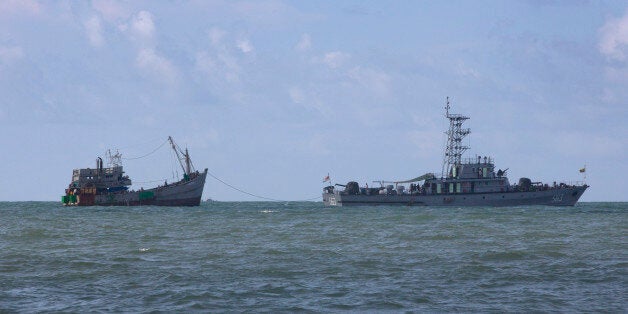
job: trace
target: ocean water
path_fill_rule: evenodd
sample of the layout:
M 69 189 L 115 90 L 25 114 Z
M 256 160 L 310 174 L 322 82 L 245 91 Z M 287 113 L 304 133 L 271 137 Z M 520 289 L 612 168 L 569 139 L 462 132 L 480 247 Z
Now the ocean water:
M 628 203 L 584 203 L 562 208 L 528 206 L 508 208 L 369 207 L 347 208 L 325 208 L 321 203 L 227 202 L 204 203 L 196 208 L 162 207 L 101 207 L 73 208 L 50 202 L 5 203 L 0 203 L 0 312 L 77 312 L 100 311 L 133 312 L 155 311 L 176 312 L 334 312 L 342 311 L 401 312 L 628 312 Z

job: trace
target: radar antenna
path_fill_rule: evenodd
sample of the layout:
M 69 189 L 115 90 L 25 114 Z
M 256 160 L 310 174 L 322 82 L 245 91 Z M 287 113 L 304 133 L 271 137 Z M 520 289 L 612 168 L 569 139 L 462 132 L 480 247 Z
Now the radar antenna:
M 470 118 L 459 114 L 450 114 L 449 111 L 450 107 L 449 96 L 446 99 L 446 118 L 449 119 L 449 128 L 447 132 L 447 142 L 445 148 L 445 152 L 442 170 L 441 177 L 445 177 L 446 171 L 449 171 L 453 166 L 457 166 L 461 164 L 461 158 L 464 152 L 470 148 L 462 143 L 463 138 L 470 133 L 470 128 L 461 128 L 465 120 Z

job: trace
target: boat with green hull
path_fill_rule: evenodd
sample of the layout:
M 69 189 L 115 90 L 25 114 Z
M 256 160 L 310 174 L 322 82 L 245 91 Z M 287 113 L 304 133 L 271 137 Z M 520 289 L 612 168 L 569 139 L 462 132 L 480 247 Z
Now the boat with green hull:
M 207 173 L 207 168 L 202 173 L 194 169 L 187 149 L 181 150 L 175 143 L 172 138 L 167 137 L 175 153 L 183 171 L 183 177 L 176 182 L 170 183 L 166 182 L 162 185 L 153 188 L 130 191 L 128 187 L 133 183 L 125 173 L 121 164 L 121 154 L 108 152 L 109 162 L 109 167 L 104 167 L 102 158 L 98 156 L 95 169 L 87 168 L 73 170 L 72 180 L 61 199 L 63 205 L 70 206 L 132 206 L 145 205 L 168 206 L 199 206 L 201 199 Z

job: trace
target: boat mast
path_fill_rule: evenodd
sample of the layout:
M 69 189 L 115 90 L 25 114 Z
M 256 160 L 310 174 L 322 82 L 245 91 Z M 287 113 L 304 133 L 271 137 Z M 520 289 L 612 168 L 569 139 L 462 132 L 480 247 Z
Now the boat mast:
M 108 166 L 111 167 L 117 167 L 122 166 L 122 156 L 117 149 L 115 154 L 112 154 L 110 149 L 108 149 L 107 152 Z
M 450 114 L 449 112 L 450 106 L 449 97 L 447 97 L 446 104 L 446 118 L 449 119 L 449 129 L 446 133 L 448 138 L 446 144 L 441 177 L 446 177 L 446 172 L 450 171 L 452 166 L 456 166 L 461 164 L 461 158 L 464 152 L 469 149 L 469 146 L 464 145 L 462 142 L 463 138 L 470 133 L 470 129 L 468 128 L 463 129 L 462 126 L 465 120 L 470 118 L 459 114 Z
M 171 136 L 169 136 L 168 139 L 176 155 L 182 169 L 184 173 L 185 174 L 189 176 L 190 172 L 190 162 L 189 155 L 186 147 L 186 151 L 185 153 L 181 152 L 181 154 L 184 154 L 185 159 L 187 168 L 186 166 L 185 168 L 182 162 L 182 158 L 179 153 L 180 150 L 174 142 Z
M 184 157 L 185 155 L 186 168 L 188 176 L 191 172 L 191 170 L 190 159 L 187 147 L 186 146 Z

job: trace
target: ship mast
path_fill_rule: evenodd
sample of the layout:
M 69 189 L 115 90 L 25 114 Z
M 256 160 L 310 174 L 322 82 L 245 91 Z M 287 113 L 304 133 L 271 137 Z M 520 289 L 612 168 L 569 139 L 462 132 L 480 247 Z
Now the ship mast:
M 441 177 L 446 177 L 446 172 L 450 171 L 452 166 L 456 166 L 461 164 L 461 158 L 464 152 L 469 149 L 469 146 L 464 145 L 462 141 L 466 135 L 470 133 L 470 128 L 461 128 L 465 120 L 470 118 L 459 114 L 450 114 L 449 112 L 450 106 L 449 97 L 447 97 L 446 104 L 446 116 L 449 120 L 449 128 L 447 132 L 447 142 L 446 144 Z
M 171 136 L 169 136 L 168 139 L 176 155 L 182 169 L 185 175 L 189 176 L 192 171 L 191 161 L 189 155 L 187 148 L 186 147 L 185 152 L 181 151 L 179 147 L 175 144 Z M 185 167 L 182 161 L 183 160 L 185 160 Z M 183 155 L 183 157 L 180 156 Z
M 186 146 L 184 157 L 185 155 L 186 168 L 188 176 L 191 172 L 190 158 L 189 155 L 187 147 Z
M 118 167 L 122 165 L 122 156 L 117 149 L 115 155 L 114 153 L 113 155 L 110 149 L 108 149 L 107 152 L 108 166 L 111 167 Z

